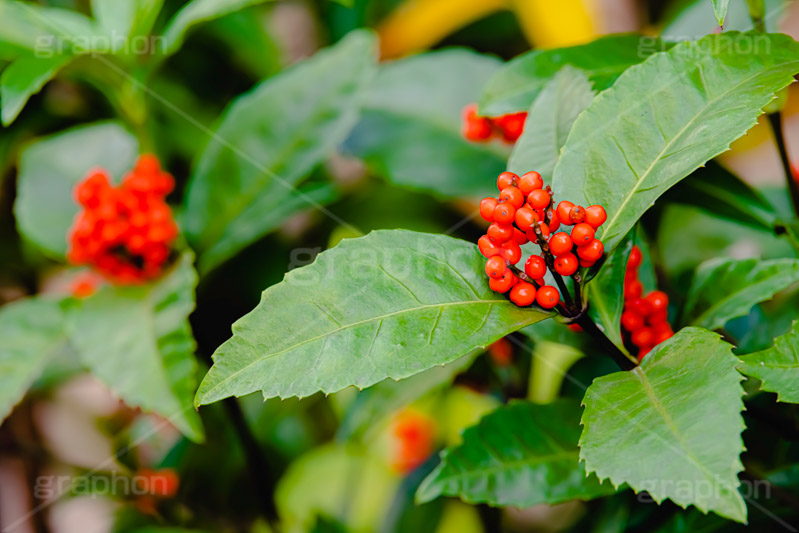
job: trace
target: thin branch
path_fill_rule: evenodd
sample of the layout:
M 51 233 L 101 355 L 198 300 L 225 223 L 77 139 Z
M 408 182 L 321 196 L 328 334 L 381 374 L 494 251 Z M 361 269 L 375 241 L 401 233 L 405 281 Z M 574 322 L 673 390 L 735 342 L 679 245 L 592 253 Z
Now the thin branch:
M 788 155 L 782 127 L 782 112 L 776 112 L 768 115 L 769 120 L 772 128 L 782 164 L 794 211 L 797 216 L 799 216 L 799 185 L 794 177 Z

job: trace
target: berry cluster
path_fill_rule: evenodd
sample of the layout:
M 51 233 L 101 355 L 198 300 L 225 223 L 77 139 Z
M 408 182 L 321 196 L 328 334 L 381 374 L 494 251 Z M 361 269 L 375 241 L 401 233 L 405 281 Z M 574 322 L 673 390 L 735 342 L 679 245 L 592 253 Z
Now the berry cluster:
M 500 138 L 508 143 L 515 143 L 522 134 L 527 116 L 527 112 L 508 114 L 492 118 L 477 115 L 477 104 L 469 104 L 463 110 L 462 115 L 463 119 L 462 134 L 468 140 L 474 142 L 486 142 L 494 138 Z
M 673 331 L 668 322 L 668 297 L 664 292 L 656 290 L 644 296 L 642 283 L 638 278 L 638 269 L 642 261 L 642 254 L 638 247 L 634 246 L 631 252 L 627 263 L 624 290 L 625 305 L 621 320 L 622 331 L 631 344 L 638 348 L 639 361 L 656 345 L 668 339 L 673 335 Z
M 124 284 L 136 284 L 158 276 L 171 255 L 171 247 L 179 232 L 165 198 L 175 185 L 171 175 L 162 171 L 156 156 L 142 155 L 131 172 L 125 176 L 120 186 L 116 187 L 110 184 L 108 175 L 104 169 L 93 170 L 74 190 L 75 199 L 83 208 L 76 218 L 70 231 L 68 260 L 75 265 L 89 265 L 115 283 Z
M 480 213 L 483 219 L 491 223 L 486 234 L 478 240 L 478 247 L 487 260 L 485 268 L 492 290 L 501 293 L 510 292 L 510 300 L 520 306 L 527 306 L 535 302 L 547 310 L 559 305 L 561 295 L 556 287 L 543 284 L 548 268 L 565 292 L 560 276 L 575 276 L 579 267 L 592 267 L 604 254 L 604 244 L 594 236 L 607 217 L 603 206 L 596 205 L 585 208 L 564 200 L 554 207 L 551 188 L 544 188 L 540 173 L 533 171 L 520 177 L 510 171 L 499 174 L 497 185 L 500 193 L 498 198 L 484 198 L 480 204 Z M 538 243 L 543 255 L 531 255 L 526 261 L 523 274 L 515 266 L 523 256 L 520 246 L 530 241 Z M 570 233 L 556 231 L 562 226 L 573 226 Z

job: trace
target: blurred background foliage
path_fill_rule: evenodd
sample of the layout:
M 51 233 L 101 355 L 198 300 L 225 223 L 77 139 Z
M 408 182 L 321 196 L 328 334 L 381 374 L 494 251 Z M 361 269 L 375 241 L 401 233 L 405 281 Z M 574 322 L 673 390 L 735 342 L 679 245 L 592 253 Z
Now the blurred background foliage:
M 153 61 L 117 56 L 104 71 L 88 56 L 65 65 L 0 131 L 0 304 L 32 294 L 62 292 L 69 273 L 43 248 L 20 237 L 14 215 L 20 156 L 35 139 L 100 121 L 121 119 L 142 149 L 155 151 L 179 183 L 170 200 L 179 205 L 197 156 L 235 98 L 359 28 L 376 30 L 383 64 L 354 129 L 334 155 L 312 169 L 304 184 L 333 184 L 322 201 L 339 224 L 317 211 L 301 209 L 200 276 L 191 322 L 203 371 L 216 347 L 230 336 L 230 325 L 256 305 L 261 291 L 339 240 L 384 228 L 404 228 L 476 239 L 481 231 L 473 216 L 475 198 L 490 190 L 492 176 L 503 169 L 510 149 L 499 145 L 472 145 L 460 138 L 460 108 L 479 99 L 484 85 L 502 63 L 530 49 L 547 49 L 586 43 L 608 33 L 639 32 L 672 40 L 695 38 L 716 30 L 711 2 L 704 0 L 306 0 L 256 3 L 192 26 L 176 49 Z M 640 503 L 629 490 L 602 500 L 502 510 L 445 498 L 415 507 L 414 490 L 435 465 L 435 451 L 460 439 L 460 431 L 511 397 L 546 402 L 557 394 L 580 399 L 583 391 L 534 362 L 541 356 L 561 362 L 582 383 L 611 370 L 607 361 L 586 354 L 583 339 L 550 320 L 485 353 L 398 383 L 384 382 L 362 392 L 350 389 L 325 397 L 263 402 L 257 395 L 202 408 L 205 444 L 194 444 L 156 416 L 125 405 L 85 371 L 68 349 L 54 361 L 0 430 L 0 527 L 18 523 L 12 531 L 242 531 L 267 532 L 278 518 L 284 531 L 461 533 L 503 531 L 731 531 L 739 528 L 711 515 Z M 753 224 L 717 218 L 684 203 L 665 203 L 645 215 L 641 242 L 648 243 L 662 270 L 643 276 L 644 284 L 678 295 L 701 261 L 718 255 L 771 258 L 795 255 L 789 244 Z M 150 512 L 137 501 L 118 495 L 68 494 L 51 502 L 29 489 L 36 475 L 110 475 L 144 468 L 174 468 L 180 475 L 179 495 Z M 767 124 L 759 124 L 718 161 L 764 193 L 784 214 L 790 211 L 783 192 L 780 163 Z M 790 327 L 790 315 L 780 312 L 796 301 L 789 294 L 728 325 L 745 350 L 762 349 Z M 55 181 L 77 159 L 93 158 L 111 168 L 128 168 L 133 152 L 93 153 L 91 138 L 29 157 L 33 170 Z M 410 468 L 398 464 L 398 427 L 408 417 L 432 429 L 421 447 L 425 455 Z M 766 27 L 799 36 L 799 3 L 767 1 Z M 789 152 L 799 154 L 799 90 L 792 88 L 785 107 Z M 724 29 L 746 29 L 751 26 L 744 1 L 732 1 Z M 149 24 L 157 34 L 186 2 L 169 0 Z M 753 423 L 745 436 L 750 450 L 770 441 L 775 429 Z M 37 4 L 91 13 L 88 0 L 53 0 Z M 795 494 L 799 473 L 790 470 L 773 476 L 773 484 Z M 0 70 L 18 58 L 18 49 L 0 47 Z M 751 528 L 769 531 L 765 516 L 753 512 Z M 17 519 L 39 504 L 49 509 L 21 522 Z M 796 453 L 795 443 L 775 452 L 786 457 Z M 68 228 L 54 225 L 45 231 L 64 234 Z M 47 182 L 33 189 L 43 194 L 53 185 Z M 688 233 L 696 244 L 683 246 Z

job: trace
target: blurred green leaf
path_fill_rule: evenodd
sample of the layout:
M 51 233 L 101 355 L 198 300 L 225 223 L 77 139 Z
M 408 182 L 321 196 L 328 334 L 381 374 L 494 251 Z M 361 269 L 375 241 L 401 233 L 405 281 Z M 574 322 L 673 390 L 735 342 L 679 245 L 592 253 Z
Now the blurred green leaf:
M 148 36 L 164 3 L 164 0 L 91 0 L 92 13 L 99 26 L 110 38 L 111 51 L 116 52 L 126 49 L 130 51 L 132 43 L 127 40 L 134 36 Z
M 755 304 L 769 299 L 779 291 L 799 281 L 799 259 L 760 260 L 755 258 L 740 260 L 724 258 L 715 258 L 702 263 L 697 269 L 688 294 L 683 313 L 683 323 L 714 329 L 721 328 L 730 319 L 746 315 Z
M 167 419 L 189 438 L 198 442 L 204 439 L 202 424 L 191 402 L 196 384 L 197 363 L 194 356 L 195 344 L 188 318 L 195 306 L 194 293 L 197 277 L 192 266 L 192 254 L 186 253 L 164 277 L 148 285 L 136 286 L 103 287 L 94 295 L 74 302 L 68 317 L 70 339 L 85 365 L 129 405 L 157 413 Z
M 557 72 L 538 95 L 529 110 L 528 115 L 530 126 L 526 128 L 514 147 L 508 162 L 508 170 L 520 175 L 531 170 L 539 171 L 546 183 L 551 183 L 552 173 L 574 122 L 579 114 L 587 108 L 594 96 L 590 83 L 584 72 L 567 65 Z
M 436 365 L 449 363 L 524 326 L 552 316 L 538 308 L 521 309 L 490 290 L 484 272 L 484 259 L 473 244 L 443 236 L 395 230 L 374 232 L 359 239 L 345 239 L 338 246 L 319 255 L 313 264 L 291 271 L 282 282 L 265 291 L 257 308 L 233 324 L 234 336 L 215 351 L 214 364 L 200 386 L 195 403 L 200 405 L 261 390 L 265 397 L 307 396 L 318 391 L 334 392 L 351 385 L 365 388 L 386 378 L 404 379 Z
M 318 516 L 322 515 L 343 525 L 349 530 L 360 532 L 377 531 L 380 523 L 388 511 L 398 480 L 387 466 L 360 448 L 335 444 L 328 444 L 315 449 L 291 464 L 279 483 L 275 493 L 275 499 L 283 526 L 287 532 L 311 531 Z
M 622 351 L 628 353 L 622 341 L 620 321 L 624 308 L 624 291 L 626 267 L 634 241 L 631 236 L 624 240 L 611 255 L 607 257 L 599 272 L 586 286 L 586 290 L 589 304 L 588 313 L 599 329 Z
M 472 363 L 478 351 L 470 356 L 465 356 L 449 364 L 433 367 L 399 382 L 391 379 L 384 380 L 360 392 L 346 414 L 338 430 L 338 436 L 344 440 L 362 436 L 364 441 L 368 440 L 380 422 L 428 393 L 451 384 L 457 374 L 466 370 Z
M 0 43 L 7 43 L 35 53 L 39 58 L 47 58 L 65 53 L 91 51 L 92 46 L 97 45 L 100 34 L 96 29 L 92 20 L 77 11 L 53 7 L 44 7 L 32 3 L 13 0 L 0 0 Z
M 67 252 L 67 232 L 80 208 L 73 198 L 72 190 L 77 183 L 85 178 L 89 170 L 98 167 L 105 168 L 117 181 L 131 168 L 138 154 L 138 143 L 135 137 L 117 123 L 104 122 L 74 128 L 34 142 L 20 153 L 18 179 L 18 192 L 14 208 L 19 231 L 29 241 L 55 258 L 62 258 Z
M 729 0 L 711 0 L 713 5 L 714 14 L 719 26 L 723 26 L 725 16 L 726 16 Z
M 799 45 L 789 36 L 754 32 L 745 34 L 733 32 L 708 36 L 696 42 L 683 42 L 664 53 L 653 55 L 648 60 L 624 73 L 611 88 L 595 98 L 590 107 L 578 118 L 554 172 L 553 188 L 576 204 L 584 205 L 601 204 L 608 211 L 608 218 L 598 236 L 604 241 L 606 251 L 610 253 L 644 213 L 662 193 L 710 159 L 728 149 L 731 142 L 742 135 L 754 125 L 762 107 L 774 98 L 774 93 L 793 81 L 793 74 L 799 70 Z
M 631 34 L 621 34 L 603 37 L 587 44 L 563 48 L 543 50 L 534 50 L 521 55 L 506 64 L 489 82 L 485 87 L 480 102 L 480 112 L 488 117 L 527 110 L 545 86 L 563 66 L 569 65 L 584 71 L 593 84 L 596 91 L 601 91 L 612 85 L 616 78 L 630 66 L 640 63 L 652 54 L 667 49 L 670 45 L 663 43 L 659 39 Z
M 11 302 L 0 308 L 0 396 L 0 424 L 8 416 L 16 403 L 20 401 L 28 389 L 39 376 L 50 359 L 62 349 L 66 342 L 63 315 L 60 301 L 38 297 Z
M 763 195 L 738 177 L 716 163 L 711 161 L 708 166 L 697 170 L 665 193 L 662 198 L 665 203 L 675 202 L 694 206 L 713 214 L 769 231 L 773 230 L 777 217 L 776 210 Z
M 445 198 L 464 196 L 484 196 L 491 188 L 486 176 L 495 176 L 505 169 L 507 150 L 496 144 L 472 143 L 464 139 L 461 132 L 462 108 L 478 99 L 479 89 L 501 64 L 494 58 L 461 49 L 450 49 L 442 51 L 422 54 L 383 65 L 366 102 L 362 118 L 345 145 L 352 153 L 363 158 L 373 170 L 393 183 L 414 189 L 428 191 Z
M 229 107 L 209 144 L 201 154 L 187 190 L 184 222 L 189 238 L 199 252 L 201 272 L 209 270 L 275 228 L 300 207 L 314 206 L 330 198 L 330 190 L 314 188 L 312 193 L 297 189 L 297 185 L 346 137 L 355 122 L 364 85 L 371 79 L 376 58 L 376 41 L 370 33 L 357 31 L 333 47 L 319 53 L 295 67 L 263 82 L 249 93 L 239 98 Z
M 692 504 L 705 513 L 710 511 L 739 522 L 746 522 L 746 506 L 738 491 L 739 481 L 737 475 L 743 468 L 739 457 L 743 449 L 741 434 L 744 424 L 741 414 L 743 407 L 741 377 L 734 369 L 738 361 L 732 354 L 731 347 L 716 334 L 700 328 L 685 328 L 650 352 L 639 367 L 627 372 L 618 372 L 596 379 L 586 392 L 582 419 L 583 431 L 580 439 L 581 457 L 586 463 L 586 470 L 617 485 L 627 483 L 637 492 L 646 490 L 657 503 L 667 498 L 684 508 Z
M 743 374 L 757 378 L 761 381 L 761 390 L 777 393 L 779 401 L 794 403 L 799 403 L 799 340 L 799 322 L 794 322 L 790 332 L 776 339 L 772 348 L 741 357 L 743 364 L 738 367 Z
M 661 38 L 668 41 L 697 40 L 718 29 L 718 25 L 714 15 L 713 3 L 706 0 L 689 0 L 678 2 L 672 2 L 670 7 L 664 15 L 665 24 L 661 33 Z M 733 1 L 728 7 L 724 20 L 724 28 L 725 32 L 734 31 L 745 31 L 753 29 L 753 24 L 749 14 L 749 10 L 745 1 Z M 766 0 L 766 10 L 764 18 L 768 32 L 777 32 L 784 14 L 788 10 L 784 9 L 789 2 L 785 0 Z
M 583 465 L 580 461 L 578 447 L 580 410 L 578 405 L 566 399 L 545 405 L 515 401 L 485 416 L 477 425 L 466 430 L 463 435 L 463 444 L 446 449 L 441 455 L 441 463 L 427 478 L 417 491 L 417 500 L 424 503 L 442 495 L 457 496 L 469 503 L 486 503 L 497 506 L 527 507 L 542 503 L 555 503 L 576 499 L 586 500 L 616 492 L 610 484 L 601 485 L 595 476 L 587 476 Z
M 0 73 L 0 104 L 2 104 L 2 124 L 6 126 L 10 125 L 20 113 L 31 96 L 40 91 L 56 74 L 62 68 L 73 58 L 68 55 L 57 55 L 49 58 L 37 58 L 33 56 L 20 56 Z
M 165 41 L 163 52 L 167 54 L 174 53 L 182 45 L 187 33 L 193 26 L 228 14 L 253 5 L 265 2 L 267 0 L 192 0 L 177 12 L 167 24 L 163 33 Z

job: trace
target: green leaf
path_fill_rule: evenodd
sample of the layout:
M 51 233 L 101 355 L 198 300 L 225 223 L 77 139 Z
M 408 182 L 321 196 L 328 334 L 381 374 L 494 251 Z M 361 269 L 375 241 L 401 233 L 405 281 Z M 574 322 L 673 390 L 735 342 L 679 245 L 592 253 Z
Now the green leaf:
M 91 3 L 93 15 L 98 24 L 110 37 L 111 51 L 116 52 L 123 50 L 131 50 L 133 43 L 127 40 L 133 36 L 148 36 L 163 5 L 164 0 L 92 0 Z
M 6 418 L 28 389 L 39 376 L 50 359 L 61 350 L 66 341 L 63 329 L 63 315 L 59 301 L 40 298 L 30 298 L 6 304 L 0 310 L 0 374 L 0 423 Z
M 539 94 L 527 113 L 534 127 L 526 128 L 516 143 L 508 163 L 508 170 L 520 175 L 531 170 L 539 171 L 546 183 L 550 183 L 553 171 L 561 150 L 578 115 L 588 107 L 595 95 L 585 73 L 567 65 L 558 72 Z
M 761 380 L 761 390 L 777 393 L 779 402 L 799 403 L 799 321 L 795 321 L 790 332 L 774 340 L 774 346 L 765 350 L 741 357 L 743 364 L 737 368 L 744 374 Z
M 74 128 L 35 142 L 24 149 L 19 157 L 18 191 L 14 209 L 19 232 L 29 241 L 56 258 L 62 258 L 67 252 L 67 233 L 80 206 L 73 200 L 72 191 L 76 183 L 84 179 L 88 171 L 96 167 L 106 168 L 113 177 L 120 179 L 132 166 L 138 154 L 138 141 L 118 123 L 107 122 Z
M 31 56 L 21 56 L 3 70 L 0 76 L 0 104 L 2 104 L 2 124 L 6 126 L 10 125 L 20 113 L 31 96 L 38 92 L 55 76 L 57 72 L 71 60 L 71 56 L 65 55 L 60 55 L 47 58 L 38 58 Z
M 607 258 L 598 275 L 586 284 L 586 289 L 589 304 L 588 313 L 590 317 L 605 334 L 621 351 L 628 353 L 622 341 L 620 321 L 624 308 L 624 291 L 626 267 L 633 244 L 632 236 L 630 236 Z
M 180 258 L 178 264 L 161 279 L 149 285 L 121 287 L 106 286 L 90 297 L 73 303 L 69 316 L 70 338 L 84 364 L 129 405 L 157 413 L 170 421 L 185 435 L 196 442 L 204 439 L 201 421 L 191 402 L 195 390 L 197 365 L 194 356 L 195 344 L 188 318 L 195 306 L 194 291 L 198 278 L 192 266 L 192 255 L 187 253 Z
M 662 200 L 667 203 L 682 203 L 697 207 L 715 215 L 721 216 L 740 223 L 745 223 L 754 227 L 772 231 L 777 217 L 775 209 L 763 195 L 738 177 L 714 162 L 710 162 L 706 168 L 700 168 L 665 193 Z
M 166 25 L 163 35 L 165 42 L 163 50 L 167 54 L 174 53 L 182 44 L 188 31 L 195 25 L 226 15 L 250 6 L 265 2 L 267 0 L 192 0 L 178 11 Z
M 99 36 L 91 19 L 74 10 L 51 7 L 43 7 L 31 3 L 12 0 L 0 0 L 0 43 L 7 43 L 35 53 L 37 57 L 46 58 L 65 53 L 91 51 L 92 46 L 99 44 L 95 38 Z
M 779 291 L 799 281 L 799 259 L 760 260 L 755 258 L 740 260 L 717 258 L 702 263 L 697 269 L 685 303 L 683 323 L 714 329 L 721 328 L 730 319 L 746 315 L 755 304 L 768 300 Z
M 738 361 L 732 354 L 731 347 L 716 334 L 700 328 L 685 328 L 651 351 L 640 366 L 628 372 L 620 372 L 597 378 L 585 393 L 582 423 L 584 427 L 580 440 L 581 456 L 588 472 L 595 472 L 600 479 L 609 478 L 614 485 L 628 484 L 637 492 L 646 490 L 657 503 L 667 498 L 682 507 L 692 504 L 705 513 L 712 511 L 722 516 L 742 522 L 746 522 L 746 505 L 737 490 L 739 483 L 737 474 L 743 469 L 739 457 L 743 449 L 741 433 L 744 428 L 741 377 L 734 369 Z
M 334 392 L 348 386 L 367 387 L 386 378 L 404 379 L 436 365 L 446 364 L 513 331 L 552 315 L 535 308 L 520 308 L 490 290 L 484 271 L 484 259 L 473 244 L 443 236 L 397 230 L 374 232 L 362 238 L 344 240 L 336 247 L 320 255 L 313 264 L 291 271 L 282 282 L 264 291 L 258 307 L 233 325 L 234 336 L 215 351 L 214 364 L 202 382 L 195 401 L 198 406 L 232 396 L 240 396 L 262 389 L 265 398 L 309 395 L 319 391 Z
M 423 54 L 389 63 L 382 67 L 365 104 L 362 118 L 345 145 L 353 154 L 365 159 L 369 167 L 395 184 L 418 190 L 428 191 L 445 198 L 465 196 L 485 196 L 491 186 L 487 176 L 496 176 L 505 169 L 507 150 L 497 144 L 473 143 L 462 138 L 462 108 L 478 99 L 480 88 L 501 64 L 494 58 L 461 49 L 451 49 Z
M 602 204 L 609 216 L 598 236 L 604 241 L 606 251 L 610 253 L 643 214 L 662 193 L 710 159 L 728 149 L 731 142 L 754 126 L 763 106 L 773 99 L 775 93 L 793 81 L 793 74 L 799 71 L 799 45 L 788 36 L 754 32 L 742 34 L 734 32 L 708 36 L 696 42 L 682 42 L 667 52 L 656 54 L 625 72 L 611 88 L 597 96 L 587 110 L 577 119 L 554 172 L 553 187 L 559 194 L 580 205 Z
M 658 39 L 631 34 L 622 34 L 603 37 L 587 44 L 564 48 L 531 51 L 521 55 L 506 64 L 489 82 L 484 89 L 480 104 L 480 112 L 488 116 L 494 116 L 527 110 L 545 86 L 563 66 L 570 65 L 584 71 L 593 83 L 595 90 L 602 91 L 611 85 L 619 75 L 632 65 L 640 63 L 650 55 L 665 49 L 669 46 Z
M 546 405 L 515 401 L 492 412 L 463 433 L 463 444 L 446 449 L 441 455 L 441 462 L 422 484 L 417 493 L 418 502 L 427 502 L 441 495 L 456 496 L 471 504 L 486 503 L 496 506 L 514 506 L 523 508 L 542 503 L 556 503 L 574 499 L 586 500 L 616 492 L 610 484 L 601 485 L 595 476 L 587 476 L 584 466 L 580 461 L 578 446 L 580 408 L 567 400 L 559 400 Z
M 726 14 L 729 0 L 712 0 L 714 14 L 719 26 L 723 28 L 724 20 Z
M 363 88 L 373 74 L 377 42 L 369 32 L 354 32 L 334 47 L 319 53 L 295 67 L 262 83 L 249 93 L 237 99 L 226 112 L 212 139 L 201 155 L 188 187 L 184 222 L 189 238 L 200 254 L 200 270 L 207 271 L 279 225 L 290 212 L 302 206 L 316 206 L 318 199 L 294 188 L 343 141 L 356 121 Z

